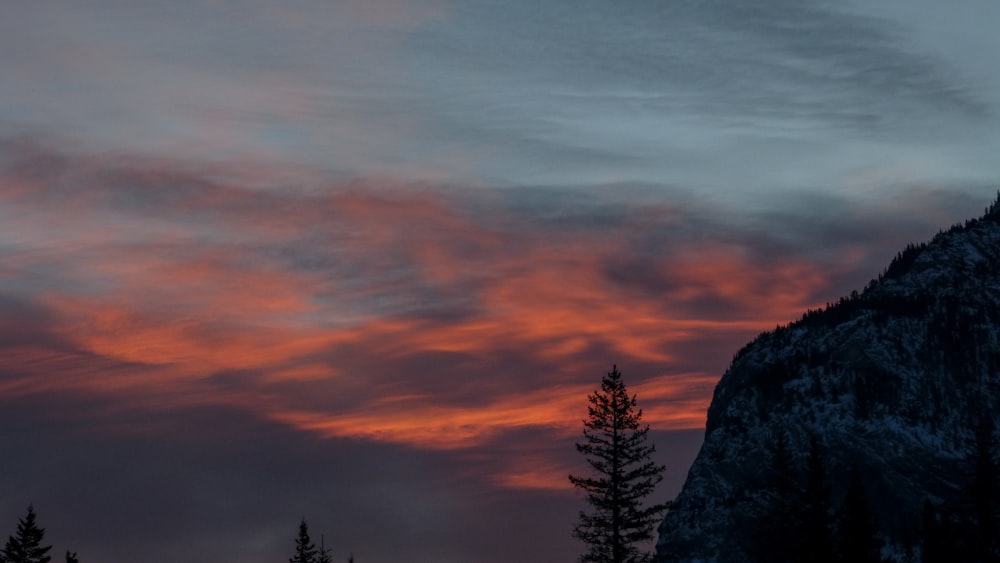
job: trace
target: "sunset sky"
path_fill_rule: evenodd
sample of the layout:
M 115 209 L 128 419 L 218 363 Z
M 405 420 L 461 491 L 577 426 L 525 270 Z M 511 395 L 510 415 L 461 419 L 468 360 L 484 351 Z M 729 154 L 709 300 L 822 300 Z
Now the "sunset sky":
M 638 398 L 667 472 L 656 501 L 675 495 L 700 444 L 712 388 L 736 351 L 758 333 L 863 286 L 904 246 L 981 212 L 1000 189 L 999 4 L 992 0 L 871 2 L 674 0 L 598 1 L 403 0 L 7 2 L 0 10 L 0 533 L 10 534 L 31 502 L 58 555 L 71 548 L 87 563 L 274 562 L 288 560 L 301 517 L 342 563 L 352 551 L 358 563 L 546 563 L 575 560 L 581 548 L 569 534 L 583 501 L 565 477 L 586 468 L 574 449 L 590 393 L 615 363 Z

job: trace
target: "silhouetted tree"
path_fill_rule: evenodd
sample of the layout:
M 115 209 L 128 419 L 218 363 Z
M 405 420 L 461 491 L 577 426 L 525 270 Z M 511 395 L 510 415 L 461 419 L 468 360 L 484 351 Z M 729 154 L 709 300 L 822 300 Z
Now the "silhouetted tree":
M 758 495 L 759 509 L 751 512 L 755 520 L 748 522 L 749 535 L 742 541 L 742 548 L 752 561 L 764 563 L 798 563 L 804 561 L 824 563 L 833 561 L 833 516 L 826 467 L 816 438 L 812 436 L 805 467 L 793 462 L 786 435 L 779 431 L 771 445 L 770 471 L 766 472 Z
M 651 456 L 655 449 L 648 441 L 649 425 L 640 426 L 642 410 L 638 409 L 635 396 L 630 396 L 615 365 L 602 381 L 601 388 L 589 396 L 588 419 L 584 420 L 584 442 L 576 445 L 577 450 L 585 456 L 595 476 L 589 477 L 568 476 L 573 485 L 587 493 L 587 500 L 591 507 L 589 512 L 581 512 L 572 534 L 587 544 L 587 552 L 580 557 L 581 563 L 643 563 L 651 560 L 651 553 L 640 552 L 637 544 L 651 540 L 655 527 L 668 504 L 656 504 L 643 508 L 642 503 L 661 480 L 665 467 L 652 462 Z
M 861 474 L 857 467 L 853 466 L 850 471 L 848 486 L 839 515 L 839 523 L 836 536 L 839 559 L 844 563 L 881 563 L 881 543 L 877 537 L 878 527 L 871 509 L 868 497 L 864 487 Z
M 949 561 L 949 544 L 946 533 L 947 523 L 939 520 L 939 515 L 929 500 L 925 500 L 923 508 L 922 521 L 922 532 L 921 563 L 944 563 Z
M 817 437 L 811 436 L 810 447 L 806 465 L 806 483 L 802 497 L 802 527 L 801 532 L 802 548 L 801 559 L 819 563 L 832 560 L 832 509 L 830 501 L 830 489 L 828 484 L 826 467 Z
M 325 536 L 321 534 L 321 544 L 318 552 L 318 556 L 317 563 L 333 563 L 333 561 L 330 549 L 325 547 Z
M 317 557 L 318 553 L 315 546 L 311 541 L 308 531 L 308 527 L 304 517 L 299 526 L 299 530 L 296 542 L 296 547 L 295 556 L 289 559 L 289 563 L 318 563 Z
M 47 553 L 51 550 L 51 546 L 42 546 L 45 530 L 36 525 L 36 516 L 33 506 L 29 505 L 26 516 L 19 520 L 16 536 L 10 536 L 2 552 L 3 560 L 8 563 L 47 563 L 52 559 Z
M 802 552 L 802 494 L 802 490 L 796 479 L 800 472 L 796 470 L 789 447 L 787 434 L 779 431 L 774 435 L 773 440 L 769 445 L 770 467 L 764 474 L 757 500 L 760 512 L 752 511 L 746 524 L 747 532 L 741 543 L 744 551 L 752 561 L 763 563 L 798 563 Z
M 975 439 L 972 454 L 973 476 L 971 487 L 972 521 L 970 546 L 977 560 L 987 562 L 1000 561 L 1000 540 L 997 536 L 1000 531 L 1000 470 L 997 460 L 997 448 L 994 422 L 991 414 L 983 413 L 980 418 L 974 437 Z
M 79 561 L 75 552 L 71 552 L 67 550 L 66 555 L 66 563 L 79 563 Z

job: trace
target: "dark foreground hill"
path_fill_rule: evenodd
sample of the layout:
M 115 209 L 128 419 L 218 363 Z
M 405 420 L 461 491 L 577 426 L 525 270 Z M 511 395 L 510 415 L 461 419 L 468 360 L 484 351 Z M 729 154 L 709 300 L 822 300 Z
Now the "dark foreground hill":
M 705 441 L 681 491 L 662 524 L 657 548 L 659 561 L 717 561 L 721 562 L 806 560 L 803 554 L 826 543 L 829 557 L 837 557 L 837 540 L 845 530 L 845 498 L 853 471 L 870 508 L 882 556 L 897 561 L 933 559 L 935 549 L 948 549 L 952 561 L 977 560 L 996 545 L 998 514 L 994 427 L 1000 408 L 1000 204 L 994 203 L 983 216 L 939 234 L 929 243 L 906 247 L 876 281 L 825 309 L 807 312 L 799 322 L 762 334 L 738 352 L 716 388 L 708 413 Z M 821 523 L 808 512 L 818 503 L 829 518 Z

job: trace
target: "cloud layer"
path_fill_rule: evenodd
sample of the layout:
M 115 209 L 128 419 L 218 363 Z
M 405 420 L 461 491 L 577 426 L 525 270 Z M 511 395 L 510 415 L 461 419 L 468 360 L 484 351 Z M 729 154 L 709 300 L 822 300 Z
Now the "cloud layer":
M 841 197 L 789 197 L 760 211 L 719 207 L 690 194 L 623 186 L 602 190 L 480 190 L 374 180 L 315 182 L 316 173 L 303 171 L 298 183 L 250 181 L 239 163 L 209 167 L 121 154 L 87 155 L 24 139 L 6 142 L 0 167 L 0 351 L 0 389 L 11 450 L 32 460 L 7 480 L 21 488 L 6 497 L 24 504 L 42 498 L 60 511 L 134 510 L 130 496 L 155 503 L 135 544 L 118 544 L 100 525 L 86 526 L 72 540 L 109 559 L 122 560 L 163 540 L 152 529 L 168 530 L 197 553 L 212 553 L 219 538 L 259 538 L 247 552 L 280 555 L 288 525 L 307 511 L 338 531 L 345 529 L 381 557 L 397 556 L 410 534 L 431 550 L 413 560 L 464 561 L 485 543 L 468 538 L 508 524 L 527 535 L 514 498 L 528 503 L 549 535 L 563 537 L 552 521 L 570 522 L 579 500 L 567 488 L 566 473 L 579 469 L 572 447 L 590 393 L 613 362 L 620 366 L 660 440 L 665 463 L 682 469 L 695 451 L 713 386 L 734 351 L 753 335 L 862 285 L 907 241 L 920 239 L 980 206 L 978 199 L 913 188 L 893 207 L 861 206 Z M 197 520 L 234 517 L 237 506 L 251 514 L 214 535 L 169 522 L 188 509 L 199 513 Z M 399 531 L 399 542 L 378 543 L 370 522 Z M 330 507 L 366 514 L 368 528 L 329 513 Z M 538 562 L 572 549 L 567 542 L 553 541 Z M 87 492 L 68 494 L 66 487 L 92 489 L 106 495 L 98 506 Z M 484 515 L 468 504 L 483 496 L 494 511 Z M 676 491 L 683 468 L 668 484 Z M 68 462 L 83 472 L 64 474 Z M 74 529 L 64 513 L 56 522 Z M 180 550 L 164 561 L 185 559 Z
M 1000 46 L 986 25 L 994 8 L 982 2 L 943 11 L 931 1 L 838 4 L 816 1 L 771 0 L 750 5 L 726 1 L 635 1 L 626 9 L 599 1 L 530 3 L 372 0 L 368 2 L 304 2 L 278 10 L 263 2 L 127 7 L 113 1 L 97 0 L 85 6 L 37 2 L 0 22 L 0 66 L 8 78 L 0 87 L 0 128 L 81 139 L 100 150 L 141 152 L 211 162 L 236 158 L 278 158 L 355 174 L 491 185 L 591 185 L 619 181 L 665 183 L 709 190 L 725 198 L 783 189 L 836 189 L 881 173 L 873 188 L 911 178 L 944 183 L 980 182 L 996 177 L 997 115 L 1000 88 L 987 56 Z

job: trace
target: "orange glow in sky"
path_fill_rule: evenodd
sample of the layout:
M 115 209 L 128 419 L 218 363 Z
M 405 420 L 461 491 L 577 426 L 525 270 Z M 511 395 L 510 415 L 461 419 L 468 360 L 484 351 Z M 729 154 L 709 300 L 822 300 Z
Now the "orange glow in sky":
M 0 198 L 9 211 L 0 234 L 19 243 L 5 259 L 6 292 L 37 307 L 36 337 L 9 356 L 19 375 L 3 382 L 4 393 L 31 394 L 57 388 L 110 397 L 124 405 L 165 410 L 219 404 L 328 438 L 369 440 L 435 450 L 460 450 L 485 445 L 510 433 L 535 428 L 566 439 L 577 434 L 588 396 L 612 363 L 620 365 L 652 428 L 659 430 L 701 429 L 713 386 L 740 343 L 813 305 L 825 282 L 823 266 L 789 253 L 762 264 L 751 255 L 754 249 L 725 238 L 686 238 L 686 222 L 705 220 L 676 207 L 646 203 L 605 218 L 600 198 L 587 193 L 561 195 L 580 209 L 565 217 L 546 207 L 518 210 L 499 195 L 389 186 L 324 186 L 306 190 L 245 188 L 140 161 L 131 166 L 93 158 L 55 179 L 9 175 L 0 182 Z M 536 456 L 531 464 L 494 477 L 506 487 L 564 487 L 561 462 Z

